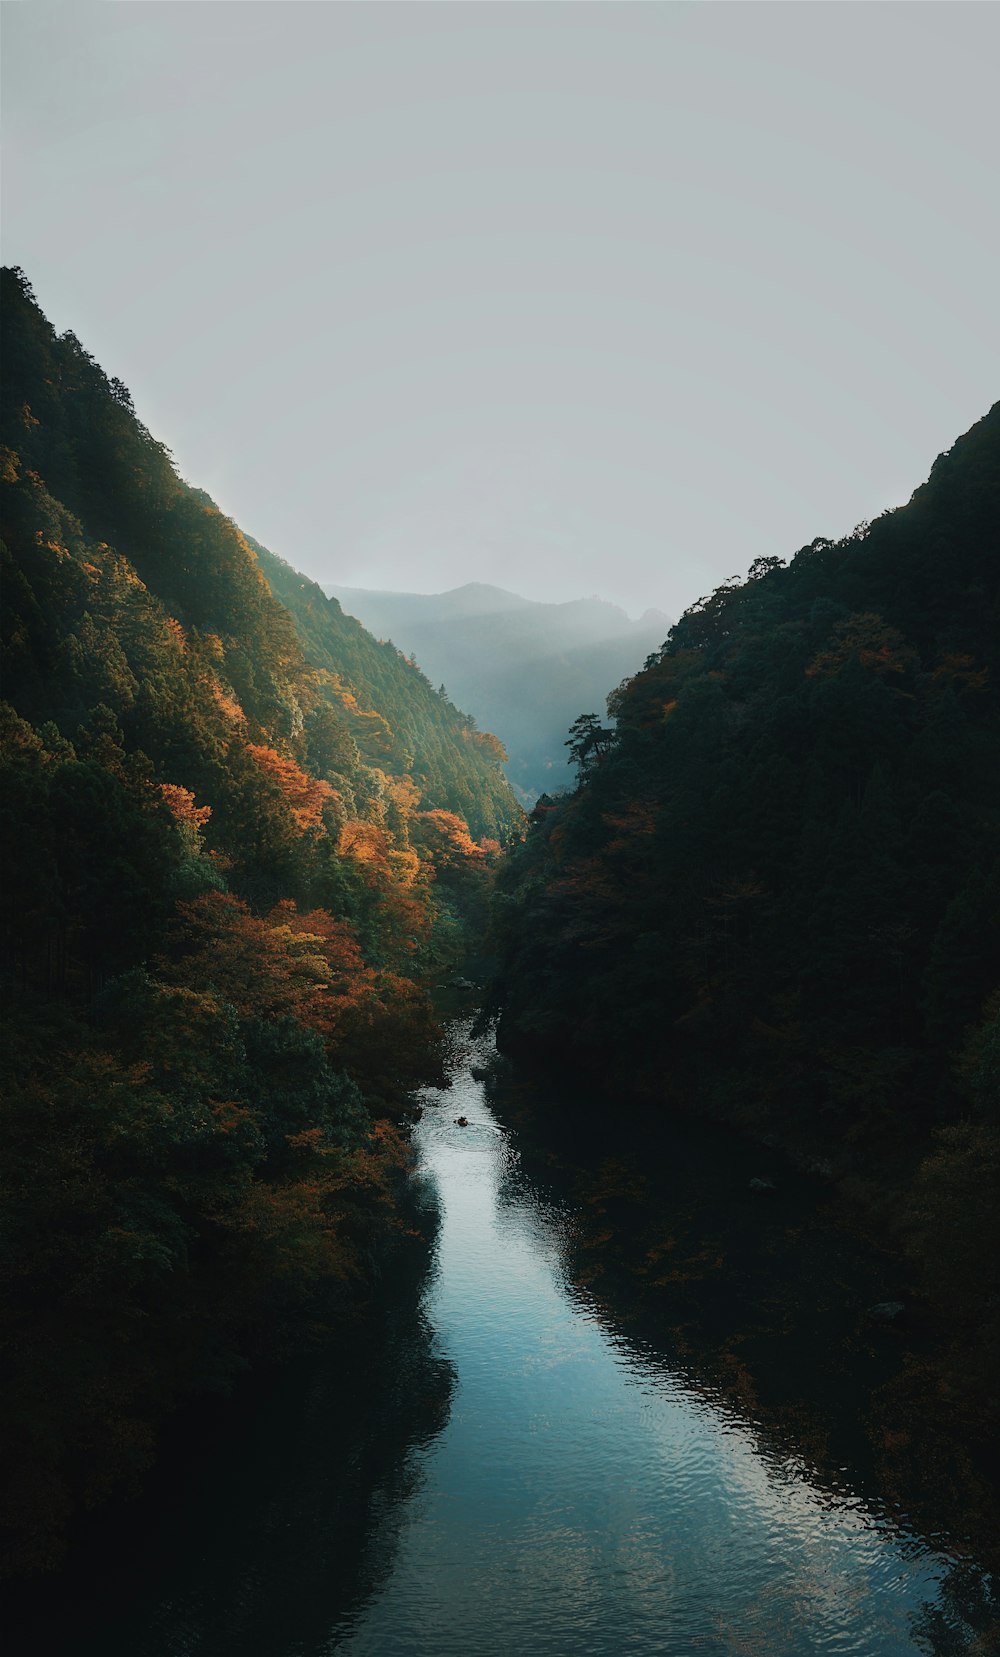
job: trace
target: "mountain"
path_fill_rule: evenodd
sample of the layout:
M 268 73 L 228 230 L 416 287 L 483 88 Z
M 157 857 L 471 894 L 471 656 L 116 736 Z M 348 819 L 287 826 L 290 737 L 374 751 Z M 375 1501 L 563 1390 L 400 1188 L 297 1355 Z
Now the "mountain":
M 490 869 L 523 817 L 502 774 L 499 748 L 390 645 L 378 643 L 313 585 L 246 537 L 205 493 L 187 484 L 136 413 L 126 386 L 108 377 L 72 334 L 56 335 L 19 270 L 2 272 L 3 375 L 0 427 L 3 701 L 0 705 L 0 987 L 5 1007 L 1 1133 L 0 1413 L 10 1440 L 0 1511 L 0 1573 L 36 1570 L 53 1562 L 72 1514 L 136 1480 L 165 1414 L 188 1393 L 222 1387 L 253 1357 L 292 1345 L 306 1328 L 348 1339 L 388 1259 L 421 1246 L 404 1190 L 409 1151 L 400 1130 L 414 1086 L 440 1076 L 441 1042 L 428 991 L 483 933 Z
M 669 627 L 669 619 L 652 609 L 635 623 L 619 607 L 593 597 L 558 604 L 534 602 L 490 585 L 471 583 L 434 595 L 386 592 L 327 585 L 323 589 L 376 635 L 391 640 L 419 663 L 429 677 L 501 739 L 509 754 L 508 775 L 520 798 L 530 805 L 540 792 L 568 786 L 566 734 L 573 719 L 585 710 L 604 708 L 607 693 L 624 675 L 636 672 L 647 655 L 659 648 Z
M 955 1359 L 946 1385 L 997 1428 L 993 1379 L 1000 1356 L 1000 403 L 941 456 L 909 502 L 838 542 L 817 539 L 790 559 L 763 558 L 683 615 L 660 651 L 610 698 L 616 729 L 581 719 L 573 729 L 578 782 L 571 796 L 538 802 L 527 842 L 510 856 L 501 875 L 495 917 L 502 966 L 494 994 L 503 1046 L 587 1075 L 604 1074 L 649 1122 L 650 1141 L 687 1112 L 739 1126 L 830 1176 L 917 1271 L 924 1295 L 953 1335 Z

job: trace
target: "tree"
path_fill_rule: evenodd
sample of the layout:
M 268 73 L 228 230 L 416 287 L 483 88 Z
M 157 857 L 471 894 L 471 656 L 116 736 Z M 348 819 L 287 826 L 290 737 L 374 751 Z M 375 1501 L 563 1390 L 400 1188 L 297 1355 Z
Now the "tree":
M 581 714 L 570 727 L 570 736 L 564 744 L 571 750 L 567 763 L 576 763 L 581 778 L 610 751 L 614 741 L 614 733 L 610 728 L 602 727 L 596 713 Z

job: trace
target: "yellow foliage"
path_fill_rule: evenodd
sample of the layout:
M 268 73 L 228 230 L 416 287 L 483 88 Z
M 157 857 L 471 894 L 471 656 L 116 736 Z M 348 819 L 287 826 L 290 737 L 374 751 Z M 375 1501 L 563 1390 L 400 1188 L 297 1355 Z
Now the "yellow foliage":
M 375 824 L 356 819 L 346 822 L 340 832 L 337 849 L 340 855 L 351 857 L 358 863 L 387 865 L 388 855 L 388 842 L 384 831 Z
M 420 871 L 420 860 L 416 851 L 411 848 L 389 852 L 389 862 L 400 884 L 407 888 L 413 885 Z
M 399 777 L 384 776 L 384 791 L 387 797 L 406 819 L 415 811 L 421 800 L 421 791 L 411 777 L 406 775 Z

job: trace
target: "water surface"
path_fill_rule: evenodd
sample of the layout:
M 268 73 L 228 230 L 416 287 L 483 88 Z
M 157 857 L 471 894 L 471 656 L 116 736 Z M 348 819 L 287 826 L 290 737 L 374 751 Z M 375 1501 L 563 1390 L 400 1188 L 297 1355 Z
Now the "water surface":
M 456 1069 L 448 1089 L 427 1091 L 415 1136 L 423 1180 L 437 1194 L 442 1221 L 421 1304 L 403 1293 L 380 1321 L 369 1346 L 322 1352 L 194 1419 L 136 1507 L 105 1521 L 33 1612 L 16 1652 L 46 1657 L 522 1657 L 949 1657 L 999 1648 L 974 1637 L 990 1620 L 988 1579 L 971 1563 L 926 1540 L 866 1478 L 809 1464 L 801 1448 L 809 1436 L 767 1431 L 750 1387 L 742 1400 L 711 1379 L 711 1366 L 663 1328 L 655 1338 L 580 1283 L 580 1238 L 606 1253 L 598 1227 L 635 1208 L 629 1185 L 601 1173 L 596 1208 L 569 1185 L 526 1174 L 516 1134 L 490 1107 L 481 1077 L 493 1047 L 454 1026 Z M 655 1216 L 669 1226 L 683 1193 L 699 1216 L 707 1209 L 678 1148 L 673 1198 L 658 1197 Z M 731 1216 L 733 1199 L 711 1165 L 705 1189 Z M 745 1270 L 758 1282 L 768 1244 L 746 1245 Z M 802 1361 L 794 1330 L 776 1349 Z M 820 1343 L 830 1315 L 817 1281 Z M 715 1305 L 718 1328 L 732 1327 L 727 1307 Z
M 360 1657 L 496 1657 L 509 1652 L 569 1657 L 704 1653 L 794 1657 L 815 1653 L 892 1657 L 933 1649 L 931 1633 L 947 1641 L 937 1649 L 964 1649 L 962 1631 L 939 1602 L 952 1562 L 846 1488 L 833 1492 L 812 1481 L 802 1461 L 772 1448 L 732 1409 L 690 1383 L 664 1352 L 610 1330 L 564 1272 L 564 1237 L 574 1218 L 567 1207 L 544 1201 L 521 1174 L 516 1144 L 495 1118 L 473 1073 L 489 1059 L 489 1044 L 468 1041 L 450 1090 L 428 1094 L 416 1138 L 424 1167 L 438 1188 L 444 1216 L 426 1314 L 457 1377 L 448 1423 L 440 1436 L 417 1452 L 417 1478 L 399 1531 L 392 1571 L 363 1608 L 337 1623 L 327 1649 Z

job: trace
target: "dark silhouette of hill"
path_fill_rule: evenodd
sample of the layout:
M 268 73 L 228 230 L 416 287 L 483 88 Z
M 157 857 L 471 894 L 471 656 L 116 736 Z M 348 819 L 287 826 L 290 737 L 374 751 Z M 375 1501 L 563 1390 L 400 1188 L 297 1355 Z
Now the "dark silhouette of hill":
M 995 1378 L 1000 1354 L 1000 411 L 999 403 L 941 456 L 908 503 L 837 542 L 817 539 L 790 559 L 765 558 L 688 609 L 662 649 L 610 699 L 616 729 L 584 717 L 574 722 L 575 792 L 535 807 L 530 834 L 501 870 L 496 920 L 502 964 L 495 1002 L 506 1047 L 611 1078 L 659 1126 L 688 1112 L 741 1126 L 827 1174 L 906 1257 L 952 1346 L 946 1385 L 984 1444 L 997 1434 Z
M 663 644 L 670 620 L 653 609 L 634 622 L 619 607 L 595 597 L 560 603 L 539 603 L 487 584 L 470 583 L 438 595 L 386 592 L 329 585 L 323 587 L 378 637 L 390 639 L 481 724 L 498 735 L 509 753 L 508 774 L 521 799 L 530 805 L 543 790 L 558 790 L 570 784 L 565 743 L 569 725 L 582 708 L 604 709 L 607 692 Z

